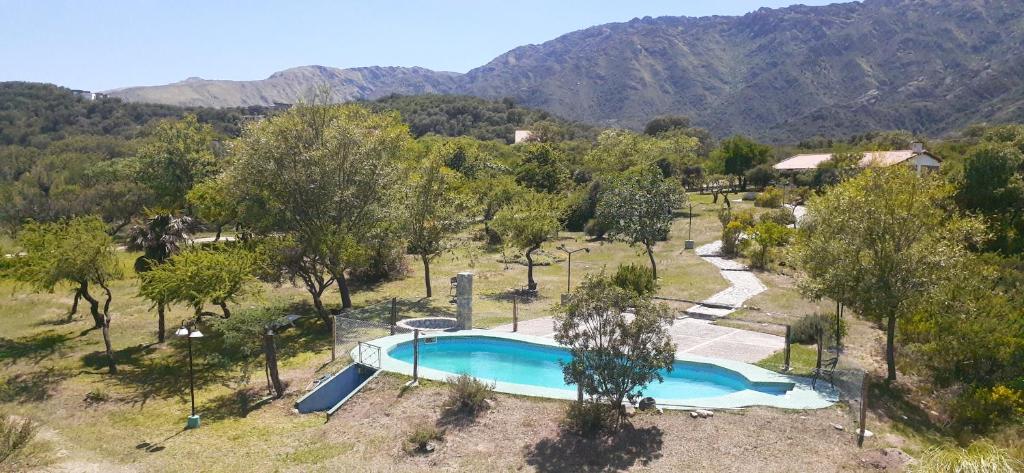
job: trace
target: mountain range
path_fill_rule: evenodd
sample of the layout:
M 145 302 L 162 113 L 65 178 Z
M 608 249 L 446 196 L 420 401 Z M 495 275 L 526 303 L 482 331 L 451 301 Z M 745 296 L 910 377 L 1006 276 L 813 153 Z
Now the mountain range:
M 871 130 L 903 129 L 926 135 L 940 135 L 975 122 L 1024 121 L 1024 2 L 1013 0 L 866 0 L 859 2 L 760 10 L 741 16 L 643 18 L 597 26 L 569 33 L 541 44 L 518 47 L 465 74 L 399 67 L 336 68 L 309 65 L 278 72 L 263 80 L 239 81 L 191 79 L 163 86 L 124 88 L 109 93 L 127 100 L 182 105 L 223 107 L 297 102 L 322 83 L 329 85 L 336 100 L 374 99 L 393 94 L 457 94 L 491 98 L 512 97 L 516 102 L 568 118 L 598 125 L 637 128 L 657 115 L 684 114 L 719 137 L 739 133 L 778 142 L 817 136 L 842 136 Z

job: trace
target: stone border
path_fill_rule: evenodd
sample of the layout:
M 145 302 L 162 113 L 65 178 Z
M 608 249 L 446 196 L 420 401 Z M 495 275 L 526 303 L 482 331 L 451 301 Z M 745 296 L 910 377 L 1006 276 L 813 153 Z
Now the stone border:
M 457 324 L 457 319 L 449 317 L 420 317 L 418 318 L 403 319 L 397 322 L 396 326 L 410 331 L 419 329 L 422 332 L 429 332 L 449 330 L 454 329 Z

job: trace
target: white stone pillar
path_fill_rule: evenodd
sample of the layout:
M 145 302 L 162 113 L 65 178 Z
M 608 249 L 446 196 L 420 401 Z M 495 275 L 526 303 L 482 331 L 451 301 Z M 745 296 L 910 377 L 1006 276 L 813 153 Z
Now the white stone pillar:
M 456 317 L 457 319 L 456 326 L 457 330 L 472 329 L 472 293 L 473 273 L 469 272 L 462 272 L 457 274 L 456 303 Z

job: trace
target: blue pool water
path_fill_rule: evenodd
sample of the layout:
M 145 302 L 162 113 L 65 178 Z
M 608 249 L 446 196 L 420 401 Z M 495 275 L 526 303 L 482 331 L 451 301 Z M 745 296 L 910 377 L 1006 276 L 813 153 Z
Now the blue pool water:
M 469 336 L 465 337 L 437 337 L 433 343 L 419 342 L 420 366 L 455 374 L 464 373 L 483 380 L 504 382 L 576 391 L 575 387 L 565 383 L 560 361 L 567 361 L 571 356 L 567 349 L 498 338 Z M 710 364 L 676 361 L 671 372 L 663 372 L 664 382 L 656 382 L 644 389 L 642 394 L 659 399 L 671 399 L 682 400 L 715 397 L 750 389 L 771 394 L 785 393 L 791 385 L 752 385 L 746 378 L 730 370 Z M 389 352 L 390 357 L 412 364 L 413 360 L 412 341 L 396 344 Z

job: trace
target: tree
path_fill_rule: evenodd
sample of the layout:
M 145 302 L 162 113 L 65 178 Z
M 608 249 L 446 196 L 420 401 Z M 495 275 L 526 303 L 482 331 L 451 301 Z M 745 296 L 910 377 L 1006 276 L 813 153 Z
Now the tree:
M 557 233 L 560 227 L 558 219 L 561 212 L 559 205 L 553 205 L 551 197 L 537 193 L 529 192 L 520 196 L 511 204 L 501 209 L 494 218 L 493 226 L 498 233 L 502 235 L 503 241 L 507 244 L 525 251 L 528 268 L 528 290 L 534 291 L 538 288 L 533 276 L 533 264 L 532 253 L 540 248 L 542 244 Z
M 325 292 L 335 281 L 328 269 L 328 262 L 319 254 L 311 251 L 299 243 L 293 236 L 283 235 L 271 235 L 261 239 L 257 245 L 261 265 L 260 278 L 276 284 L 288 281 L 295 286 L 300 280 L 312 298 L 315 310 L 326 326 L 331 327 L 330 314 L 322 302 L 322 297 Z
M 492 230 L 491 223 L 498 212 L 526 190 L 517 184 L 512 176 L 498 175 L 473 180 L 469 183 L 470 193 L 476 196 L 478 206 L 482 209 L 482 216 L 485 235 L 489 242 L 497 242 L 498 234 Z
M 1024 252 L 1024 154 L 1010 143 L 988 141 L 972 148 L 964 159 L 962 173 L 955 181 L 957 188 L 955 197 L 957 203 L 962 209 L 979 214 L 985 217 L 994 236 L 986 248 L 1012 253 Z
M 88 302 L 95 326 L 101 329 L 110 373 L 116 373 L 117 369 L 113 353 L 110 334 L 112 293 L 108 282 L 120 278 L 123 273 L 116 254 L 113 240 L 107 233 L 107 226 L 99 217 L 81 217 L 50 223 L 28 222 L 18 234 L 18 243 L 25 253 L 17 258 L 11 271 L 14 278 L 31 286 L 37 290 L 52 292 L 56 286 L 65 283 L 74 284 L 77 293 Z M 93 285 L 101 287 L 103 303 L 90 292 Z
M 172 255 L 180 251 L 188 242 L 190 233 L 195 229 L 195 222 L 191 217 L 164 214 L 150 217 L 143 223 L 137 223 L 129 229 L 127 237 L 127 249 L 135 251 L 142 250 L 144 254 L 136 259 L 134 266 L 137 273 L 142 274 L 157 266 L 161 265 Z M 166 306 L 163 301 L 154 301 L 157 309 L 158 319 L 158 342 L 162 344 L 165 340 L 165 314 Z
M 644 129 L 644 134 L 650 136 L 656 136 L 662 133 L 677 129 L 685 129 L 690 128 L 691 122 L 689 118 L 684 116 L 671 115 L 657 117 L 648 122 Z
M 657 278 L 657 265 L 652 251 L 657 241 L 666 239 L 670 230 L 673 210 L 683 196 L 677 183 L 663 178 L 661 173 L 656 167 L 646 167 L 631 170 L 615 181 L 600 199 L 597 210 L 597 218 L 605 223 L 610 237 L 623 239 L 633 245 L 642 245 L 649 259 L 654 277 Z
M 423 264 L 426 297 L 432 297 L 430 278 L 430 260 L 449 249 L 453 243 L 451 238 L 469 223 L 467 199 L 460 193 L 458 175 L 444 166 L 440 157 L 446 155 L 443 144 L 440 150 L 433 152 L 413 178 L 409 191 L 408 230 L 409 241 L 408 246 L 409 253 L 419 256 Z
M 829 297 L 845 305 L 864 317 L 886 325 L 886 358 L 889 380 L 896 380 L 895 339 L 898 319 L 908 316 L 944 278 L 960 278 L 967 251 L 966 245 L 981 237 L 978 221 L 947 212 L 950 190 L 935 179 L 919 177 L 903 165 L 885 168 L 870 168 L 859 175 L 830 189 L 825 195 L 811 200 L 793 252 L 796 262 L 806 275 L 801 281 L 801 288 L 812 297 Z
M 157 205 L 166 211 L 177 211 L 185 208 L 187 204 L 186 195 L 194 185 L 215 175 L 218 170 L 218 164 L 213 152 L 213 146 L 216 136 L 210 125 L 200 124 L 196 115 L 186 115 L 182 119 L 162 121 L 156 125 L 149 140 L 141 149 L 138 158 L 138 179 L 157 195 Z
M 254 291 L 256 262 L 253 254 L 241 248 L 227 248 L 219 250 L 199 249 L 188 249 L 172 256 L 165 262 L 141 274 L 140 295 L 158 304 L 168 304 L 183 303 L 192 308 L 197 319 L 203 316 L 217 315 L 204 310 L 206 304 L 213 304 L 221 308 L 221 318 L 228 318 L 231 314 L 228 304 L 234 302 L 240 297 Z
M 275 323 L 282 317 L 282 310 L 275 307 L 266 307 L 243 310 L 231 318 L 215 320 L 213 326 L 224 335 L 224 344 L 230 357 L 240 357 L 244 360 L 252 359 L 257 353 L 263 352 L 268 382 L 273 388 L 275 399 L 284 396 L 285 386 L 279 375 L 277 349 L 275 339 Z M 248 367 L 243 364 L 243 374 L 248 378 Z
M 793 230 L 787 227 L 771 221 L 762 221 L 749 229 L 748 239 L 744 241 L 748 244 L 751 266 L 761 269 L 766 269 L 771 262 L 771 251 L 775 248 L 780 247 L 788 243 L 792 235 Z
M 238 218 L 238 202 L 230 187 L 230 181 L 222 177 L 217 177 L 202 182 L 194 186 L 187 194 L 187 200 L 192 207 L 197 217 L 206 223 L 214 226 L 216 230 L 215 242 L 220 240 L 223 227 L 234 221 Z
M 719 148 L 713 153 L 713 157 L 717 162 L 723 172 L 730 175 L 736 176 L 739 180 L 741 190 L 746 190 L 746 179 L 745 175 L 747 171 L 759 165 L 769 162 L 772 155 L 772 150 L 770 146 L 760 144 L 742 136 L 734 136 L 721 142 Z
M 285 233 L 292 235 L 308 254 L 322 258 L 338 285 L 343 308 L 351 308 L 352 302 L 345 272 L 364 263 L 373 254 L 368 249 L 383 226 L 394 225 L 402 221 L 399 186 L 402 181 L 401 156 L 409 140 L 407 128 L 395 113 L 378 114 L 356 105 L 321 105 L 315 104 L 298 104 L 285 112 L 249 125 L 232 148 L 233 163 L 227 175 L 241 202 L 262 211 L 244 213 L 240 219 L 244 225 L 260 234 Z
M 561 189 L 568 179 L 568 172 L 563 163 L 565 158 L 559 150 L 550 144 L 542 143 L 528 143 L 523 145 L 523 157 L 517 171 L 516 181 L 523 186 L 539 192 L 554 193 Z
M 673 316 L 665 304 L 654 305 L 648 298 L 640 298 L 635 294 L 618 287 L 608 278 L 601 274 L 587 276 L 583 282 L 571 295 L 561 314 L 556 317 L 555 340 L 567 347 L 572 355 L 571 361 L 563 364 L 565 382 L 579 385 L 588 396 L 607 400 L 621 415 L 623 401 L 627 398 L 632 402 L 642 396 L 642 390 L 653 381 L 663 382 L 663 371 L 672 371 L 676 348 L 666 328 L 673 323 Z M 631 321 L 624 313 L 631 307 L 635 309 Z

